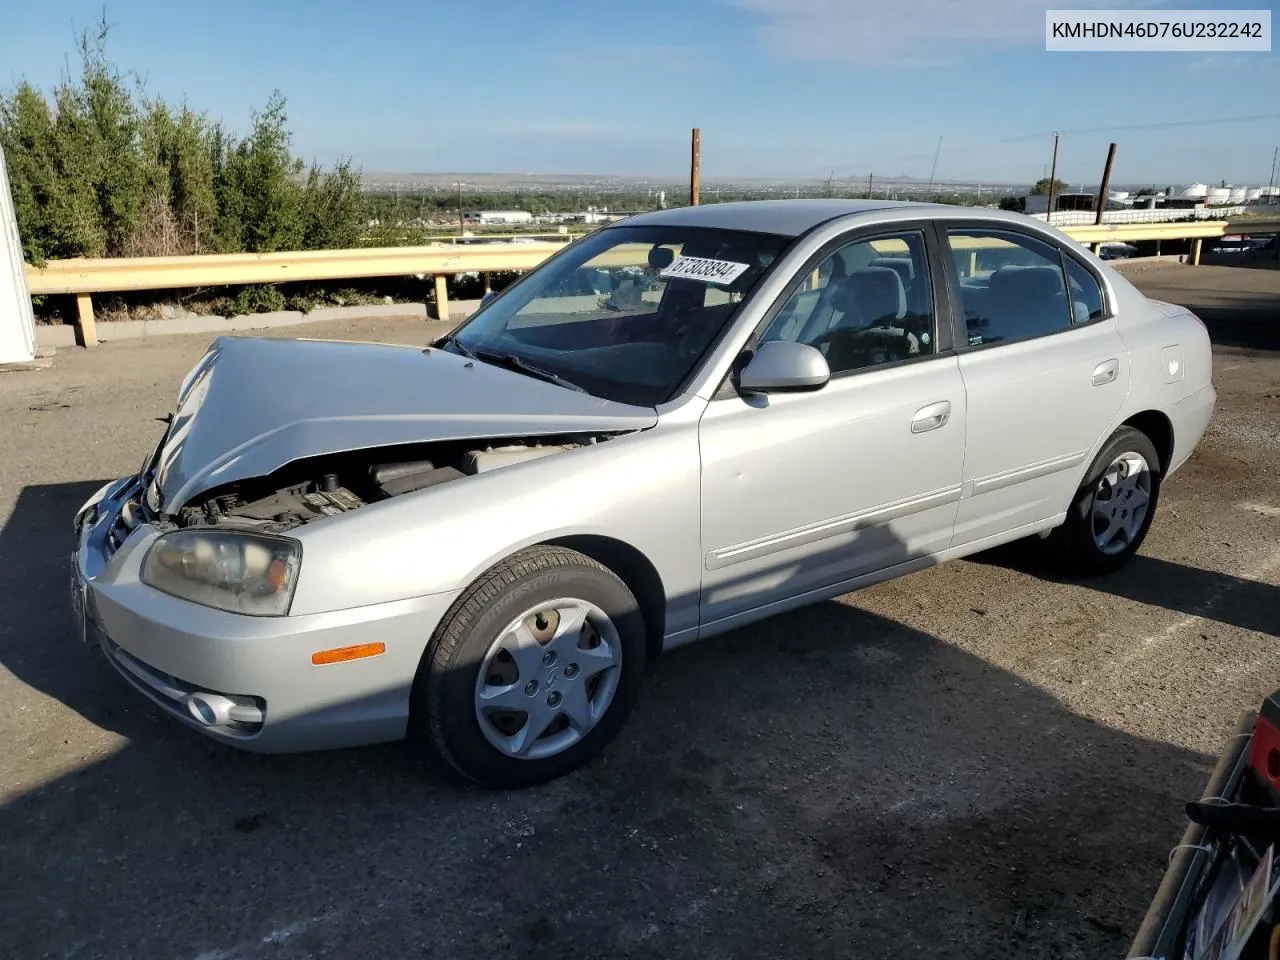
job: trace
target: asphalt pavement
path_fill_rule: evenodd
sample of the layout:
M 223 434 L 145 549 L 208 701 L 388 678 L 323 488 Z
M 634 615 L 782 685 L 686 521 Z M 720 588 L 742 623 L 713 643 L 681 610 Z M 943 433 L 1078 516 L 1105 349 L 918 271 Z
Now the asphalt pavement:
M 50 369 L 0 375 L 0 957 L 208 960 L 322 957 L 710 957 L 1122 957 L 1182 830 L 1182 803 L 1196 796 L 1238 716 L 1280 685 L 1280 271 L 1165 265 L 1127 268 L 1147 293 L 1200 308 L 1215 337 L 1219 409 L 1199 453 L 1165 488 L 1156 522 L 1139 558 L 1109 580 L 1062 583 L 1041 567 L 1033 551 L 1018 546 L 939 567 L 671 653 L 654 664 L 635 716 L 606 756 L 577 774 L 536 790 L 495 794 L 437 781 L 400 745 L 298 756 L 252 756 L 213 744 L 164 717 L 73 638 L 66 606 L 72 511 L 104 480 L 135 471 L 157 438 L 181 377 L 203 352 L 209 337 L 178 336 L 110 343 L 93 352 L 60 349 Z M 375 319 L 291 328 L 284 335 L 424 342 L 438 326 Z

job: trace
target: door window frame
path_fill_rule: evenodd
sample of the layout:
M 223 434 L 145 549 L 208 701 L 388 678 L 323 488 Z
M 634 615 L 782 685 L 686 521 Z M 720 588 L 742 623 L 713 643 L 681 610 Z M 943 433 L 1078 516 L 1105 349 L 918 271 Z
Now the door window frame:
M 763 337 L 781 312 L 817 268 L 837 251 L 852 244 L 892 238 L 911 233 L 920 234 L 926 267 L 929 275 L 934 329 L 932 333 L 935 348 L 932 352 L 885 363 L 874 364 L 830 374 L 833 381 L 955 355 L 954 340 L 955 322 L 954 307 L 947 293 L 947 283 L 940 267 L 945 267 L 932 219 L 913 218 L 909 220 L 856 226 L 826 242 L 805 260 L 782 291 L 768 307 L 745 343 L 737 361 L 733 364 L 713 399 L 723 399 L 740 396 L 736 386 L 736 378 L 747 358 L 754 354 Z
M 1082 256 L 1055 237 L 1024 229 L 1017 224 L 969 219 L 942 219 L 931 222 L 937 247 L 947 255 L 941 257 L 941 272 L 945 274 L 952 326 L 954 353 L 961 354 L 1028 343 L 1066 334 L 1114 319 L 1115 315 L 1114 303 L 1109 286 L 1094 267 Z M 1006 234 L 1039 242 L 1053 247 L 1059 255 L 1065 295 L 1068 299 L 1068 316 L 1072 316 L 1069 280 L 1066 263 L 1068 258 L 1083 268 L 1098 286 L 1102 304 L 1102 315 L 1080 323 L 1071 322 L 1069 326 L 1023 338 L 974 345 L 969 343 L 969 334 L 963 302 L 959 272 L 948 237 L 950 232 L 962 232 L 966 230 L 981 234 Z

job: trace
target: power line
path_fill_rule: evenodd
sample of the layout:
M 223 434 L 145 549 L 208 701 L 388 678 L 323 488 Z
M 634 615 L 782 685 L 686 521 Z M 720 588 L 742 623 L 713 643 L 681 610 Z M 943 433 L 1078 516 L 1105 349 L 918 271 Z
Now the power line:
M 1269 120 L 1280 120 L 1280 113 L 1235 117 L 1217 117 L 1136 124 L 1128 124 L 1058 130 L 1058 135 L 1067 135 L 1175 128 L 1264 121 Z M 949 154 L 972 150 L 1032 141 L 1054 136 L 1054 131 L 1048 131 L 990 140 L 949 147 Z M 875 161 L 877 166 L 893 163 L 900 163 L 935 157 L 935 152 L 910 153 Z

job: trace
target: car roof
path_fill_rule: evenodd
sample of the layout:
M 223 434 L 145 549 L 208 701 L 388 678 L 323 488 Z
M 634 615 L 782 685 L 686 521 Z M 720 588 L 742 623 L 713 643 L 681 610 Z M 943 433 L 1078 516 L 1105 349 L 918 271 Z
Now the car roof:
M 825 222 L 863 214 L 872 215 L 878 220 L 899 218 L 903 220 L 939 219 L 984 222 L 991 228 L 1009 225 L 1051 237 L 1059 243 L 1083 246 L 1042 221 L 1022 213 L 987 207 L 911 201 L 824 199 L 794 199 L 730 202 L 681 207 L 631 216 L 611 224 L 613 228 L 634 226 L 669 225 L 740 230 L 796 237 Z
M 948 205 L 886 200 L 822 199 L 790 199 L 730 202 L 681 207 L 641 214 L 618 222 L 619 226 L 671 225 L 754 231 L 795 237 L 822 223 L 843 216 L 888 210 L 926 214 L 928 210 L 956 209 Z

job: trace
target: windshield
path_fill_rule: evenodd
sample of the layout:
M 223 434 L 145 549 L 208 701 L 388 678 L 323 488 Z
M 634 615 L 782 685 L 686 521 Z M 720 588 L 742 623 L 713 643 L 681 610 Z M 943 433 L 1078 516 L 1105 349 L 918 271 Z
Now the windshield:
M 533 375 L 541 374 L 617 402 L 649 406 L 665 402 L 677 392 L 736 313 L 749 291 L 790 240 L 769 234 L 671 226 L 605 228 L 581 240 L 551 262 L 535 270 L 461 326 L 450 340 L 450 349 Z

